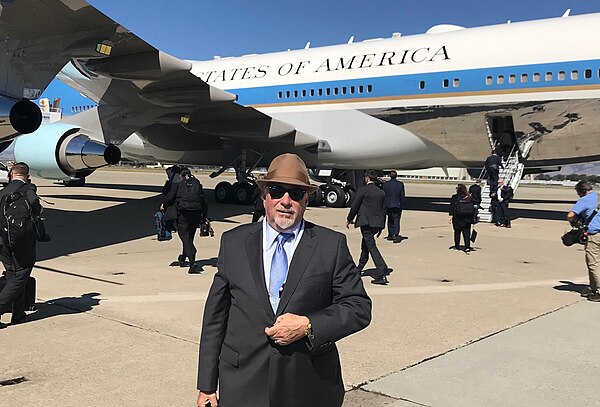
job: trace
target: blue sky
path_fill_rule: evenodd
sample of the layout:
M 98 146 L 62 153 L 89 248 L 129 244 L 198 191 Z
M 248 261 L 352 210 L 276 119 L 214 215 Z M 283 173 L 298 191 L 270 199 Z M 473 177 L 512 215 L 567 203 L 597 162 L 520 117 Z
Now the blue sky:
M 94 6 L 154 46 L 179 58 L 202 60 L 211 59 L 215 56 L 239 56 L 244 54 L 272 52 L 303 48 L 309 40 L 312 47 L 345 43 L 353 35 L 356 41 L 372 38 L 387 37 L 396 31 L 405 35 L 422 33 L 432 26 L 439 24 L 453 24 L 469 27 L 503 23 L 508 20 L 521 21 L 561 16 L 568 7 L 573 15 L 600 11 L 600 0 L 573 1 L 553 0 L 507 0 L 501 1 L 445 0 L 441 1 L 411 0 L 304 0 L 300 1 L 270 0 L 169 0 L 87 0 Z M 44 94 L 50 97 L 61 96 L 65 99 L 70 98 L 63 86 L 53 84 Z

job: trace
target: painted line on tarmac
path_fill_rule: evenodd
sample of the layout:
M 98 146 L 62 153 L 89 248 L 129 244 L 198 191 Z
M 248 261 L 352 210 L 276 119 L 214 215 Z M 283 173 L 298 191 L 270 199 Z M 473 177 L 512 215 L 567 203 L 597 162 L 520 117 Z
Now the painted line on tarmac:
M 468 292 L 480 292 L 505 290 L 562 285 L 561 280 L 570 280 L 568 278 L 564 279 L 560 279 L 516 282 L 481 284 L 449 285 L 436 285 L 412 287 L 370 287 L 369 294 L 374 295 L 425 294 L 447 293 Z M 588 284 L 582 282 L 576 284 Z
M 482 284 L 448 285 L 433 285 L 413 287 L 368 287 L 369 294 L 374 296 L 387 295 L 435 294 L 470 292 L 480 292 L 519 289 L 535 287 L 547 287 L 561 285 L 560 279 L 554 279 L 552 280 L 546 280 L 515 282 Z M 142 303 L 165 302 L 192 301 L 202 301 L 206 300 L 207 293 L 183 292 L 175 292 L 173 293 L 163 293 L 144 295 L 120 296 L 103 296 L 98 298 L 108 304 L 113 303 Z M 583 282 L 573 282 L 576 284 L 587 284 Z

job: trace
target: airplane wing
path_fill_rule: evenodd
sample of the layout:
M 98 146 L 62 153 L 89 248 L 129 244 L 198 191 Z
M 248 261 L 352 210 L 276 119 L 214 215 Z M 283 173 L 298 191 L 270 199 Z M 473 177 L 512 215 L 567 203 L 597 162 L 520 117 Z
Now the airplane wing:
M 252 108 L 237 104 L 235 95 L 209 85 L 191 73 L 192 64 L 158 50 L 87 3 L 82 0 L 12 0 L 0 2 L 0 34 L 6 39 L 0 46 L 0 92 L 16 97 L 37 98 L 60 70 L 59 78 L 99 104 L 97 111 L 102 132 L 106 141 L 115 144 L 120 144 L 133 133 L 143 134 L 143 129 L 156 125 L 171 126 L 183 127 L 191 137 L 214 137 L 243 143 L 250 146 L 254 143 L 274 143 L 299 148 L 315 145 L 318 141 L 316 137 L 298 132 L 289 124 L 270 117 Z

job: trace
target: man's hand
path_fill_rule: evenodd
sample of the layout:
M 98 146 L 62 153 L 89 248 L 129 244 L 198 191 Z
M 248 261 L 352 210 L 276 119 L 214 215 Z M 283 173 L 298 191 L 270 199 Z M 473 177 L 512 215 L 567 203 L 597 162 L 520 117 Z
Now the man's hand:
M 272 327 L 266 327 L 265 332 L 269 337 L 279 345 L 284 346 L 288 345 L 304 337 L 306 333 L 306 330 L 310 321 L 307 317 L 296 315 L 289 312 L 278 317 L 275 323 Z
M 201 391 L 199 393 L 197 404 L 198 407 L 204 407 L 208 405 L 212 407 L 217 407 L 218 405 L 218 400 L 216 394 L 217 393 L 205 393 Z
M 351 224 L 353 224 L 353 222 L 349 221 L 347 221 L 346 224 L 346 228 L 349 229 Z
M 164 209 L 164 204 L 161 204 L 159 210 L 164 212 L 165 208 Z

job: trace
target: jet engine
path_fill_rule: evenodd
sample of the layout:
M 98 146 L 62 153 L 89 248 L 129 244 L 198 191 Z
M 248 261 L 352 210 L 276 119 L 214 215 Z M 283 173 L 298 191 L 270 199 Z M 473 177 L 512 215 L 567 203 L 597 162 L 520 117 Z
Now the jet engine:
M 42 122 L 42 114 L 40 108 L 34 103 L 26 99 L 20 100 L 11 98 L 6 96 L 0 95 L 0 141 L 7 141 L 21 134 L 28 134 L 37 130 L 40 126 Z
M 114 145 L 106 145 L 82 133 L 80 128 L 75 128 L 69 124 L 55 123 L 43 126 L 33 133 L 19 136 L 12 144 L 12 154 L 16 162 L 23 161 L 29 165 L 31 174 L 42 178 L 59 180 L 74 177 L 84 177 L 90 174 L 96 169 L 108 165 L 118 163 L 121 157 L 120 149 Z M 6 157 L 6 151 L 2 154 Z

